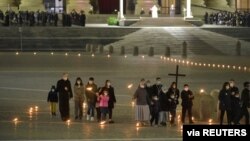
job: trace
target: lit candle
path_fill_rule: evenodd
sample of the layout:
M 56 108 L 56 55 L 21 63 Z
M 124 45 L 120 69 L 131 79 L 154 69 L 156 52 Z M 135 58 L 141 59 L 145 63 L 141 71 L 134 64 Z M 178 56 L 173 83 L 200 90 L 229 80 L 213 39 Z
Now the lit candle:
M 90 55 L 93 57 L 95 57 L 95 54 Z
M 145 57 L 143 54 L 142 58 L 144 59 Z
M 66 121 L 66 122 L 69 127 L 71 122 L 72 121 L 68 120 Z
M 19 52 L 16 52 L 16 55 L 19 55 Z
M 13 122 L 17 123 L 15 122 L 18 122 L 18 118 L 14 118 L 13 121 Z
M 112 56 L 109 54 L 106 56 L 109 58 Z
M 68 53 L 65 53 L 65 56 L 68 56 Z
M 196 118 L 192 117 L 192 121 L 196 120 L 194 119 Z
M 35 106 L 35 111 L 38 112 L 38 106 Z
M 133 84 L 130 84 L 126 87 L 129 89 L 131 89 L 133 86 Z
M 204 93 L 206 91 L 204 89 L 200 89 L 200 93 Z
M 79 57 L 82 55 L 79 53 L 78 56 Z
M 127 58 L 127 55 L 125 55 L 124 58 Z
M 163 59 L 162 55 L 161 57 L 160 55 L 160 59 Z
M 54 55 L 53 51 L 52 53 L 51 51 L 51 55 Z
M 85 88 L 89 91 L 92 91 L 93 88 L 91 87 Z
M 214 120 L 210 119 L 208 121 L 209 125 L 211 125 L 213 121 Z
M 132 107 L 136 106 L 135 105 L 135 102 L 133 100 L 131 103 Z
M 83 108 L 86 109 L 87 104 L 84 102 L 83 104 Z
M 32 106 L 29 110 L 29 113 L 32 114 L 33 110 Z
M 100 125 L 105 125 L 106 121 L 102 121 L 101 120 Z
M 33 54 L 36 55 L 38 53 L 34 52 Z
M 140 123 L 138 121 L 136 124 L 136 127 L 139 127 L 140 125 Z

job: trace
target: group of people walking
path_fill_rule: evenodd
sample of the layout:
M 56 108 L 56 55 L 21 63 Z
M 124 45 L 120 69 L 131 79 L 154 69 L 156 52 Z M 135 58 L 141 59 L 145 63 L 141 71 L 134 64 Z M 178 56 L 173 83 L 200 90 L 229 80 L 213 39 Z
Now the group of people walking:
M 98 122 L 102 122 L 100 121 L 112 123 L 114 122 L 112 119 L 113 109 L 116 102 L 116 98 L 115 96 L 114 89 L 111 85 L 111 81 L 106 79 L 104 87 L 99 87 L 95 84 L 94 79 L 93 77 L 90 77 L 89 80 L 86 85 L 84 85 L 82 80 L 79 76 L 76 80 L 72 91 L 71 87 L 71 83 L 68 78 L 68 74 L 64 72 L 62 79 L 57 82 L 57 86 L 52 86 L 51 90 L 48 95 L 48 102 L 50 102 L 52 116 L 56 116 L 56 103 L 59 102 L 59 109 L 62 121 L 66 121 L 70 119 L 70 109 L 69 100 L 74 97 L 75 108 L 74 112 L 75 116 L 75 120 L 82 120 L 83 116 L 83 105 L 84 101 L 86 102 L 88 107 L 87 114 L 87 120 L 92 121 L 94 121 L 95 112 L 96 110 L 96 117 Z M 109 115 L 108 119 L 107 120 L 106 116 Z
M 133 98 L 136 102 L 135 113 L 135 118 L 139 127 L 147 124 L 147 121 L 150 121 L 150 125 L 153 126 L 167 126 L 167 122 L 170 121 L 170 126 L 175 126 L 176 110 L 177 106 L 179 103 L 179 97 L 181 97 L 182 101 L 181 106 L 182 104 L 182 115 L 181 119 L 182 123 L 185 123 L 186 112 L 188 112 L 189 122 L 189 123 L 193 123 L 192 116 L 192 108 L 194 96 L 191 90 L 189 90 L 189 86 L 186 84 L 184 85 L 184 89 L 180 92 L 178 88 L 177 90 L 177 86 L 176 81 L 172 83 L 168 89 L 167 86 L 166 86 L 162 84 L 160 76 L 156 78 L 156 82 L 153 86 L 149 80 L 145 81 L 145 79 L 141 79 L 139 86 L 136 91 Z
M 71 83 L 68 78 L 68 74 L 64 72 L 62 79 L 58 81 L 56 86 L 52 86 L 51 90 L 48 95 L 48 102 L 50 102 L 52 116 L 56 116 L 56 103 L 59 102 L 59 109 L 62 121 L 66 121 L 70 119 L 70 112 L 69 100 L 74 97 L 75 109 L 74 113 L 75 115 L 75 120 L 81 120 L 83 117 L 83 103 L 86 102 L 88 107 L 86 120 L 93 121 L 115 123 L 112 119 L 114 106 L 116 102 L 115 92 L 110 80 L 106 80 L 104 86 L 98 88 L 93 77 L 90 77 L 86 85 L 84 85 L 82 79 L 77 77 L 72 91 L 71 87 Z M 176 110 L 180 98 L 182 108 L 181 121 L 183 124 L 186 122 L 185 118 L 187 113 L 189 124 L 194 123 L 192 119 L 192 110 L 194 95 L 190 89 L 188 84 L 185 84 L 181 93 L 177 87 L 177 85 L 175 81 L 168 87 L 162 84 L 160 76 L 156 78 L 156 83 L 152 85 L 150 80 L 141 79 L 140 83 L 133 96 L 133 100 L 136 102 L 135 111 L 135 119 L 137 122 L 137 126 L 147 125 L 149 122 L 151 126 L 167 126 L 167 122 L 169 121 L 171 126 L 175 126 Z M 249 124 L 250 93 L 250 82 L 245 82 L 241 97 L 239 91 L 235 84 L 234 80 L 230 80 L 229 82 L 225 82 L 218 96 L 219 101 L 220 119 L 220 124 L 223 124 L 224 115 L 226 112 L 228 124 L 239 124 L 240 119 L 245 115 L 245 124 Z M 107 114 L 110 117 L 106 118 Z M 96 121 L 95 118 L 95 112 L 96 114 Z
M 248 125 L 249 125 L 249 118 L 250 98 L 250 82 L 246 82 L 242 85 L 244 85 L 244 89 L 242 90 L 241 95 L 239 90 L 237 86 L 236 88 L 235 82 L 232 78 L 229 82 L 225 82 L 219 94 L 219 99 L 220 119 L 220 123 L 222 126 L 223 122 L 224 115 L 226 112 L 227 118 L 227 122 L 230 126 L 232 124 L 236 125 L 240 123 L 239 122 L 245 115 L 245 124 Z

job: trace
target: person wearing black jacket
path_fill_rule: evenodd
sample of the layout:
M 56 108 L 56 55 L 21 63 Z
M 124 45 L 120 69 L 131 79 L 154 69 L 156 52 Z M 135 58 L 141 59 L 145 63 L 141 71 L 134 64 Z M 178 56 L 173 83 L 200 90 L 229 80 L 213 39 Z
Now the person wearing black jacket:
M 168 115 L 169 111 L 169 107 L 168 100 L 169 97 L 167 93 L 168 90 L 167 87 L 163 86 L 159 96 L 160 110 L 159 108 L 160 112 L 160 123 L 162 126 L 166 126 L 167 124 L 167 120 L 169 116 Z
M 71 88 L 71 84 L 68 78 L 68 74 L 66 73 L 64 73 L 63 76 L 63 78 L 57 82 L 57 91 L 59 94 L 59 108 L 61 116 L 61 118 L 64 122 L 65 121 L 69 120 L 70 116 L 70 108 L 69 101 L 73 96 L 72 90 Z
M 245 117 L 245 124 L 248 125 L 249 125 L 249 113 L 248 109 L 250 108 L 250 82 L 245 82 L 244 84 L 244 88 L 241 94 L 241 102 L 242 106 L 241 111 L 241 117 L 240 117 L 241 119 L 244 115 Z
M 241 113 L 240 98 L 239 90 L 238 87 L 235 86 L 235 82 L 232 78 L 229 82 L 230 86 L 231 96 L 231 119 L 233 123 L 231 124 L 239 124 L 238 121 L 239 118 Z
M 92 76 L 91 78 L 90 76 L 89 81 L 85 87 L 85 93 L 88 107 L 87 116 L 87 120 L 94 121 L 94 111 L 96 106 L 98 91 L 97 86 L 94 82 L 94 78 Z
M 154 95 L 153 90 L 153 86 L 152 88 L 150 80 L 147 80 L 146 83 L 146 90 L 148 94 L 149 105 L 150 115 L 152 112 L 152 107 L 153 109 L 152 104 L 152 98 Z
M 58 96 L 56 91 L 56 87 L 53 85 L 51 88 L 51 89 L 48 94 L 47 101 L 48 102 L 50 103 L 50 107 L 51 113 L 52 116 L 56 116 L 56 108 L 58 101 Z
M 184 85 L 184 89 L 181 93 L 182 105 L 182 115 L 181 119 L 183 124 L 185 123 L 185 118 L 187 110 L 188 111 L 189 123 L 191 124 L 193 123 L 192 118 L 192 109 L 194 96 L 191 90 L 189 90 L 189 88 L 188 84 L 186 84 Z
M 114 123 L 113 118 L 112 120 L 113 116 L 113 111 L 116 101 L 116 99 L 114 89 L 111 85 L 111 81 L 110 80 L 106 80 L 105 85 L 102 89 L 101 91 L 107 90 L 108 92 L 109 100 L 108 104 L 109 114 L 109 123 Z
M 81 11 L 80 18 L 80 25 L 84 27 L 85 27 L 86 20 L 86 16 L 84 12 L 85 11 Z
M 162 78 L 158 77 L 156 79 L 156 85 L 155 83 L 152 87 L 153 91 L 153 95 L 155 95 L 159 96 L 162 89 L 162 86 L 161 79 Z
M 224 124 L 223 123 L 223 120 L 225 112 L 227 113 L 227 121 L 230 126 L 231 122 L 231 97 L 230 84 L 227 82 L 226 81 L 223 85 L 222 90 L 220 91 L 218 99 L 219 99 L 219 110 L 221 111 L 220 116 L 220 125 Z

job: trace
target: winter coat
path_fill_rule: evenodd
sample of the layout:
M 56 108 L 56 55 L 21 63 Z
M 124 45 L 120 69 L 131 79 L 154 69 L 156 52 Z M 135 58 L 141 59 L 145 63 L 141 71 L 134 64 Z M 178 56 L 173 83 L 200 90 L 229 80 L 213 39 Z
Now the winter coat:
M 188 91 L 183 90 L 181 93 L 182 105 L 184 107 L 188 108 L 193 106 L 193 101 L 194 97 L 190 97 L 190 96 L 194 96 L 192 92 L 193 91 L 188 90 Z
M 58 102 L 58 96 L 56 91 L 52 92 L 51 90 L 48 94 L 47 101 L 50 102 Z
M 94 84 L 90 84 L 88 83 L 85 87 L 85 93 L 87 102 L 95 103 L 97 99 L 96 93 L 98 92 L 97 85 L 93 83 Z M 88 90 L 88 88 L 92 88 L 92 90 Z
M 148 105 L 149 101 L 148 94 L 145 88 L 138 87 L 133 97 L 135 100 L 136 98 L 136 105 Z
M 222 110 L 231 110 L 231 92 L 230 90 L 222 89 L 219 94 L 219 98 L 218 96 L 219 102 L 219 109 Z
M 161 111 L 169 111 L 169 105 L 168 100 L 169 96 L 168 96 L 167 92 L 165 93 L 162 91 L 161 91 L 159 96 L 160 110 Z
M 242 92 L 241 97 L 241 101 L 243 109 L 244 108 L 250 108 L 250 89 L 249 91 L 246 87 Z
M 74 100 L 77 101 L 84 101 L 85 100 L 84 96 L 84 92 L 85 92 L 84 86 L 80 86 L 80 87 L 77 85 L 75 85 L 74 88 Z

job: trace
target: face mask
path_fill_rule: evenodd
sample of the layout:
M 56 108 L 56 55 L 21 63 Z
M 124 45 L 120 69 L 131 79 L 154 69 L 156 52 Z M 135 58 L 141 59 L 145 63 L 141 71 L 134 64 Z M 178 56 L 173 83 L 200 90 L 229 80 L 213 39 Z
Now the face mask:
M 111 86 L 111 83 L 109 82 L 108 81 L 107 86 Z
M 158 97 L 154 96 L 156 97 L 153 97 L 154 100 L 158 100 Z
M 234 83 L 230 83 L 230 87 L 234 87 Z
M 89 84 L 93 84 L 93 81 L 89 81 Z
M 226 86 L 226 90 L 227 90 L 231 87 L 228 86 Z
M 161 83 L 161 81 L 157 81 L 157 84 L 160 85 Z
M 54 89 L 50 90 L 53 92 L 56 90 Z
M 174 85 L 171 87 L 175 89 L 177 87 Z
M 63 80 L 67 81 L 65 80 L 69 79 L 67 77 L 63 77 Z
M 148 88 L 149 87 L 152 85 L 149 83 L 146 84 Z
M 141 88 L 145 88 L 145 86 L 141 84 L 140 86 Z
M 190 89 L 187 87 L 185 87 L 184 90 L 187 91 Z
M 79 81 L 77 81 L 77 83 L 79 86 L 81 82 Z

